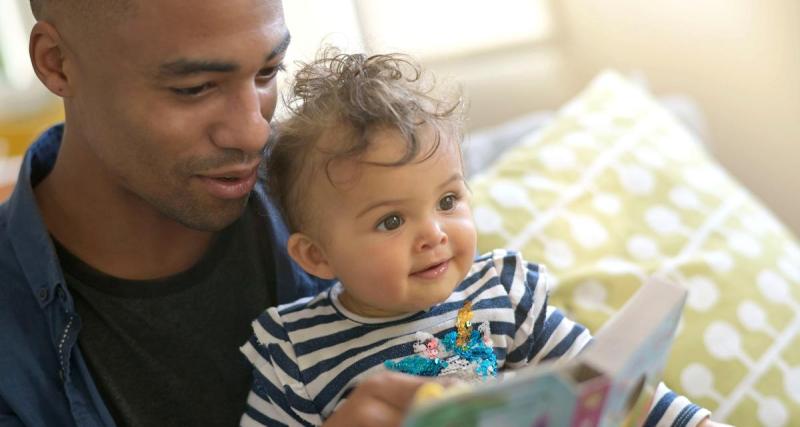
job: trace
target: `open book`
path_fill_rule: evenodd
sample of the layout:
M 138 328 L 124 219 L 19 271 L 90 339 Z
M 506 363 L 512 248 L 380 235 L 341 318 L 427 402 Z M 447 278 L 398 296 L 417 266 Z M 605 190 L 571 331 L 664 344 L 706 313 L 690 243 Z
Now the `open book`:
M 563 427 L 618 426 L 638 426 L 643 423 L 651 404 L 679 322 L 687 292 L 682 286 L 652 277 L 596 334 L 593 342 L 577 358 L 564 362 L 543 363 L 520 369 L 461 391 L 430 401 L 424 401 L 413 408 L 405 423 L 404 427 L 452 426 Z

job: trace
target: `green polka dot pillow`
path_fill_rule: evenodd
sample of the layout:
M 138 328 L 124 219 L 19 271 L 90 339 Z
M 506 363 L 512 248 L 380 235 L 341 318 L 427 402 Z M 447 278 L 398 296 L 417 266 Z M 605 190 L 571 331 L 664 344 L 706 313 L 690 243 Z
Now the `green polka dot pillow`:
M 595 331 L 640 287 L 647 275 L 662 274 L 689 287 L 688 303 L 664 377 L 666 384 L 714 412 L 714 419 L 744 426 L 788 426 L 800 423 L 800 251 L 797 240 L 756 200 L 707 155 L 700 143 L 644 91 L 614 73 L 604 73 L 557 115 L 554 121 L 504 154 L 490 169 L 472 179 L 480 252 L 499 247 L 520 250 L 528 260 L 548 265 L 553 277 L 552 303 Z

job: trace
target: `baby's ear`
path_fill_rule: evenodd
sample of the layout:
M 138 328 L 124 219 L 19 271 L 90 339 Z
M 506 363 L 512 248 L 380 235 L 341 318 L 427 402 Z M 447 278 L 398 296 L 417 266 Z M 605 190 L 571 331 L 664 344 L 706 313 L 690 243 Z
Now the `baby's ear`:
M 310 237 L 301 233 L 293 233 L 289 238 L 287 244 L 288 252 L 292 259 L 296 262 L 307 272 L 323 279 L 334 279 L 335 275 L 331 267 L 328 263 L 324 250 Z

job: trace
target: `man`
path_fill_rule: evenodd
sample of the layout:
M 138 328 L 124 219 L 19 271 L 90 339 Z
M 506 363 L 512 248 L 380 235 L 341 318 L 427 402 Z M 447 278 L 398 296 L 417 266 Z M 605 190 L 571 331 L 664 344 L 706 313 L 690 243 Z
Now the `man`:
M 324 284 L 304 275 L 285 255 L 286 229 L 256 178 L 276 103 L 276 75 L 290 40 L 279 0 L 30 0 L 37 20 L 30 37 L 30 55 L 36 75 L 49 90 L 64 99 L 65 124 L 50 129 L 28 150 L 15 192 L 0 212 L 0 426 L 235 425 L 243 411 L 251 377 L 238 348 L 249 335 L 249 322 L 265 307 L 317 292 Z M 385 374 L 369 380 L 353 391 L 327 425 L 398 425 L 421 379 Z

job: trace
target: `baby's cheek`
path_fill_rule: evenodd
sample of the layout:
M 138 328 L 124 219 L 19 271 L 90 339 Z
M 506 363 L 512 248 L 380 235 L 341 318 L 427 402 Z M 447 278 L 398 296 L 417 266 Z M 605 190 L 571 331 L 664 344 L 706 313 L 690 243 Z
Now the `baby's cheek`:
M 365 271 L 368 271 L 368 277 L 364 278 L 373 283 L 374 288 L 376 288 L 381 296 L 388 297 L 395 297 L 403 292 L 401 287 L 408 275 L 402 267 L 403 261 L 394 257 L 387 257 L 377 253 L 372 256 L 370 256 L 363 261 L 369 266 L 365 266 Z

